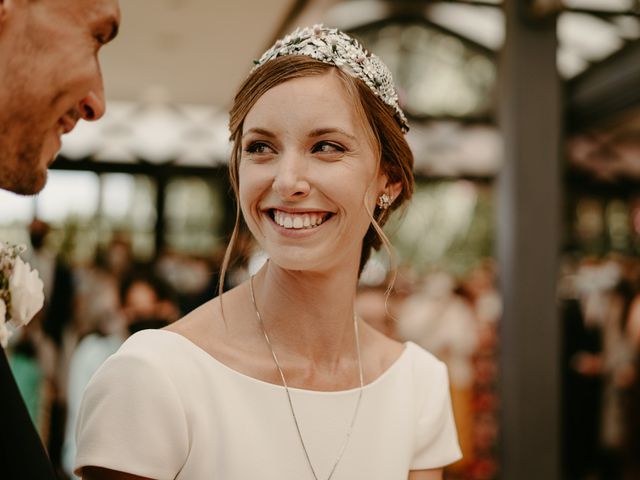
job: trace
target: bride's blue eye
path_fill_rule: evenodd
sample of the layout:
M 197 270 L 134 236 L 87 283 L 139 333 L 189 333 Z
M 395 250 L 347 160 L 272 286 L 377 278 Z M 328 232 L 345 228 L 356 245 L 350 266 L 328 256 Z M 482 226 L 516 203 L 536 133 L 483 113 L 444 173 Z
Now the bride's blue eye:
M 335 143 L 323 141 L 318 143 L 313 147 L 312 152 L 315 153 L 319 152 L 326 153 L 342 153 L 346 150 L 343 147 Z

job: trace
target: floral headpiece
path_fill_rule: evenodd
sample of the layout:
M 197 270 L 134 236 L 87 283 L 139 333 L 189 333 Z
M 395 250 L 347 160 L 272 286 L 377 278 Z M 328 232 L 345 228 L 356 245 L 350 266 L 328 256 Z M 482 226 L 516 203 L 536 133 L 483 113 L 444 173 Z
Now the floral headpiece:
M 386 65 L 375 55 L 370 53 L 360 45 L 358 41 L 335 28 L 327 28 L 322 25 L 316 25 L 299 29 L 279 40 L 256 61 L 252 72 L 267 62 L 280 56 L 303 55 L 337 67 L 349 74 L 362 80 L 373 92 L 378 97 L 395 111 L 395 116 L 403 132 L 407 132 L 409 128 L 407 120 L 398 103 L 398 95 L 393 82 L 392 74 Z

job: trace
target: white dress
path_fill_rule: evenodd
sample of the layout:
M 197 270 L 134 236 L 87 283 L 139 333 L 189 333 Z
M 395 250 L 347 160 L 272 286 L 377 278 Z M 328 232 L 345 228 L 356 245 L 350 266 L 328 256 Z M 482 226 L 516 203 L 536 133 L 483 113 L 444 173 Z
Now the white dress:
M 304 480 L 313 478 L 303 452 L 283 387 L 244 375 L 218 361 L 183 336 L 164 330 L 144 330 L 129 338 L 116 354 L 106 361 L 89 383 L 80 409 L 77 431 L 76 471 L 85 466 L 99 466 L 156 479 L 231 480 Z M 446 366 L 427 352 L 409 341 L 400 357 L 376 380 L 365 386 L 359 412 L 346 450 L 333 476 L 333 480 L 406 480 L 409 470 L 443 467 L 461 457 L 451 407 Z M 291 388 L 292 399 L 310 457 L 319 478 L 326 479 L 343 443 L 359 390 L 323 392 Z

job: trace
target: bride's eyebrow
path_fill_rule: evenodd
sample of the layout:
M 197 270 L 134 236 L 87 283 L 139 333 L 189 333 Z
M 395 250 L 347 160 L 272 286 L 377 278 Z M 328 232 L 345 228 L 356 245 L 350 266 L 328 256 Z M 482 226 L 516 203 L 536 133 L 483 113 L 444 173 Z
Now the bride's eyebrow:
M 256 127 L 248 130 L 242 135 L 242 138 L 250 134 L 256 134 L 266 136 L 271 138 L 275 138 L 276 136 L 274 133 L 266 129 Z
M 347 137 L 354 141 L 357 141 L 357 138 L 353 135 L 341 129 L 337 128 L 321 128 L 319 129 L 315 129 L 309 133 L 309 137 L 318 137 L 326 134 L 333 133 L 338 133 Z

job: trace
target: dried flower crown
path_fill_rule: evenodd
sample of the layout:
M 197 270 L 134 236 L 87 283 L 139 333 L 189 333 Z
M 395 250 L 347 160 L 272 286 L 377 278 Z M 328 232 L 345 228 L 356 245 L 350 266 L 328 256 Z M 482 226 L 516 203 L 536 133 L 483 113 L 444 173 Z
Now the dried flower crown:
M 373 92 L 378 97 L 395 111 L 395 116 L 403 132 L 408 132 L 409 126 L 406 117 L 399 105 L 398 96 L 390 70 L 376 55 L 370 53 L 356 40 L 335 28 L 327 28 L 320 24 L 312 27 L 299 28 L 290 34 L 279 40 L 256 61 L 252 72 L 269 61 L 281 56 L 298 55 L 306 56 L 337 67 L 349 74 L 362 80 Z

